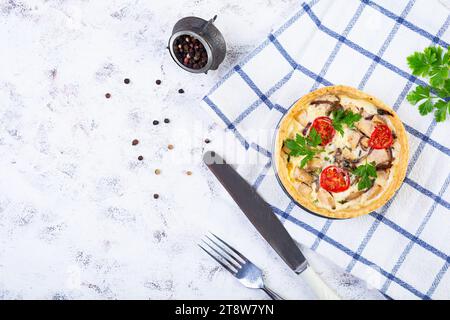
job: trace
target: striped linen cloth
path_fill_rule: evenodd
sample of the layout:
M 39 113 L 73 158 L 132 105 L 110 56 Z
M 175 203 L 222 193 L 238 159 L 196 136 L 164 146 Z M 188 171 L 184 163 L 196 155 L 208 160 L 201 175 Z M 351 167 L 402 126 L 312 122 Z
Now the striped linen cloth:
M 432 115 L 424 117 L 419 115 L 417 108 L 410 105 L 404 97 L 417 84 L 424 84 L 424 79 L 417 78 L 411 74 L 406 62 L 407 56 L 430 45 L 448 46 L 450 39 L 450 11 L 439 1 L 418 0 L 404 1 L 348 0 L 344 1 L 318 0 L 299 5 L 298 11 L 278 29 L 272 32 L 253 52 L 224 76 L 203 99 L 202 104 L 212 117 L 236 138 L 238 149 L 229 148 L 230 154 L 223 157 L 232 157 L 231 152 L 241 154 L 250 165 L 238 164 L 237 169 L 271 205 L 290 233 L 298 242 L 311 248 L 381 291 L 385 296 L 395 299 L 450 299 L 450 293 L 450 194 L 448 187 L 450 180 L 450 121 L 437 125 Z M 385 206 L 365 216 L 347 220 L 330 220 L 308 214 L 292 202 L 284 193 L 278 184 L 271 165 L 273 131 L 283 114 L 300 97 L 318 87 L 341 84 L 353 86 L 378 97 L 396 110 L 404 123 L 409 138 L 410 156 L 406 179 L 398 192 Z

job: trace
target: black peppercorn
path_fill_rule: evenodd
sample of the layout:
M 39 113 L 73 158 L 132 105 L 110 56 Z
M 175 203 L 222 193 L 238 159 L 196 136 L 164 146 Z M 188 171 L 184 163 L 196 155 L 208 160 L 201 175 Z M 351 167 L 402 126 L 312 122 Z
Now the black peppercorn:
M 159 123 L 159 121 L 158 120 L 154 120 L 153 123 L 153 125 L 158 125 Z
M 138 160 L 141 161 L 144 159 L 142 155 L 140 155 L 139 157 L 138 155 Z
M 130 79 L 126 78 L 125 77 L 124 82 L 125 84 L 129 84 L 130 83 Z
M 206 66 L 208 59 L 207 52 L 205 48 L 199 40 L 192 36 L 188 35 L 182 35 L 175 39 L 173 46 L 173 51 L 178 60 L 185 66 L 192 69 L 200 69 Z
M 154 196 L 153 194 L 154 199 L 158 199 L 159 197 L 159 195 L 155 193 Z
M 171 122 L 170 121 L 168 118 L 165 118 L 164 120 L 164 124 L 165 122 L 166 124 Z
M 139 142 L 139 140 L 135 139 L 132 141 L 132 145 L 134 146 L 138 144 Z
M 179 89 L 178 92 L 178 93 L 183 94 L 184 92 L 184 90 L 183 89 Z
M 155 81 L 157 85 L 160 85 L 161 83 L 161 79 L 160 81 L 159 79 Z

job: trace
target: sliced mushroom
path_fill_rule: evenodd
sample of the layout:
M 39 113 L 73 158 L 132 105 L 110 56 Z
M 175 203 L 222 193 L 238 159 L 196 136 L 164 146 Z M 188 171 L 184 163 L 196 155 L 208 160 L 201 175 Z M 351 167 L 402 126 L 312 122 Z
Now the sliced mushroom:
M 329 192 L 322 188 L 320 188 L 317 194 L 318 200 L 321 204 L 331 207 L 333 209 L 337 208 L 336 207 L 334 197 Z
M 309 197 L 312 192 L 312 188 L 306 184 L 304 183 L 300 183 L 297 187 L 298 192 L 304 196 L 307 197 Z
M 298 167 L 297 166 L 294 170 L 293 174 L 293 178 L 296 179 L 301 182 L 311 185 L 311 184 L 314 180 L 313 176 L 311 175 L 305 170 Z
M 381 115 L 387 115 L 392 116 L 394 115 L 390 112 L 386 110 L 378 108 L 377 111 L 378 114 Z
M 323 104 L 330 104 L 330 105 L 336 102 L 339 102 L 340 100 L 341 99 L 337 96 L 333 95 L 324 95 L 311 102 L 310 104 L 314 105 Z
M 376 184 L 373 185 L 367 192 L 367 200 L 370 200 L 374 198 L 380 194 L 383 189 L 380 185 Z
M 329 109 L 326 114 L 328 116 L 330 116 L 330 114 L 337 110 L 342 110 L 344 109 L 342 105 L 341 106 L 340 102 L 335 102 Z
M 384 163 L 376 165 L 376 170 L 379 171 L 383 171 L 389 169 L 393 166 L 392 162 L 387 162 L 389 163 Z
M 361 119 L 361 120 L 355 123 L 355 127 L 366 136 L 369 137 L 370 137 L 375 127 L 373 122 L 369 120 L 363 119 Z
M 304 111 L 302 112 L 295 117 L 295 118 L 302 126 L 306 127 L 308 124 L 307 113 L 308 112 Z
M 335 159 L 335 161 L 337 164 L 341 164 L 342 163 L 344 159 L 343 160 L 342 152 L 341 148 L 337 148 L 334 155 Z
M 306 136 L 308 132 L 308 130 L 312 123 L 310 122 L 308 122 L 304 129 L 302 131 L 303 136 Z

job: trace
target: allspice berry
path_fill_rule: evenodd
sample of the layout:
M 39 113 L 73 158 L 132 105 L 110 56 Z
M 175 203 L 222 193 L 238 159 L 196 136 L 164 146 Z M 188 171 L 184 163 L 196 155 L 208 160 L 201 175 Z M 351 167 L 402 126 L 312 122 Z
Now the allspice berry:
M 188 176 L 192 175 L 192 171 L 186 171 L 186 173 Z
M 139 142 L 139 140 L 135 139 L 132 141 L 132 145 L 134 146 L 138 144 Z
M 161 172 L 161 170 L 159 169 L 155 169 L 154 173 L 157 175 L 159 175 Z
M 171 150 L 175 147 L 171 144 L 169 144 L 168 147 L 169 150 Z
M 139 157 L 138 155 L 138 160 L 141 161 L 144 159 L 142 155 L 140 155 Z

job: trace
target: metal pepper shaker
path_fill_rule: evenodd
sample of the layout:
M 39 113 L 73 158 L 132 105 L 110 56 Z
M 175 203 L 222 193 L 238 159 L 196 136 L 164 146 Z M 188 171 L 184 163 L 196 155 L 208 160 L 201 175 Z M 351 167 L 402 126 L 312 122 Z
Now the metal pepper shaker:
M 169 40 L 168 47 L 171 56 L 178 65 L 185 70 L 194 73 L 206 73 L 210 70 L 216 70 L 225 57 L 226 51 L 226 43 L 220 31 L 213 24 L 217 17 L 217 15 L 208 21 L 204 20 L 204 19 L 192 16 L 183 18 L 176 23 L 172 31 L 172 34 Z M 177 38 L 186 35 L 191 36 L 199 40 L 205 48 L 207 55 L 207 61 L 206 65 L 199 69 L 193 69 L 186 66 L 180 61 L 178 59 L 174 51 L 174 43 Z

